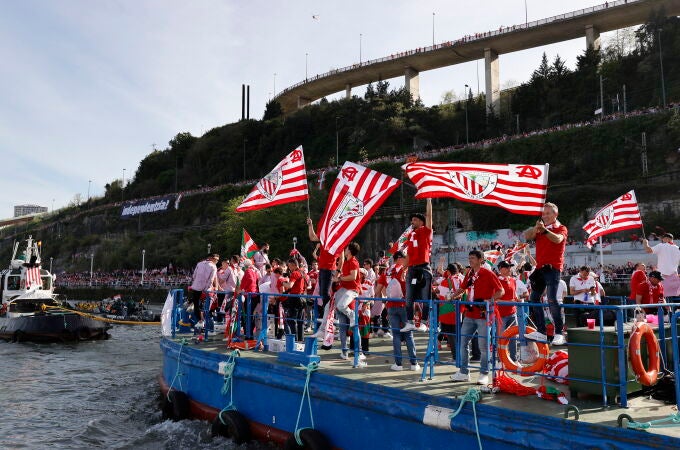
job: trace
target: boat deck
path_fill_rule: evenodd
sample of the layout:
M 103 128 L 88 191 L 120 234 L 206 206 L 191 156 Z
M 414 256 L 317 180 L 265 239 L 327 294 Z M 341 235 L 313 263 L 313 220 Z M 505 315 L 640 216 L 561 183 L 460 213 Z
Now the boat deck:
M 472 387 L 477 387 L 476 382 L 479 371 L 471 367 L 471 383 L 452 383 L 448 377 L 459 370 L 451 363 L 441 363 L 436 366 L 434 378 L 420 381 L 422 370 L 416 372 L 409 370 L 410 366 L 405 346 L 403 347 L 404 361 L 404 370 L 400 372 L 389 369 L 393 362 L 392 353 L 392 340 L 373 336 L 370 340 L 370 353 L 366 357 L 367 366 L 362 368 L 353 368 L 353 357 L 348 360 L 341 360 L 338 342 L 334 343 L 333 349 L 327 351 L 319 349 L 318 353 L 321 359 L 319 370 L 326 374 L 342 377 L 347 379 L 436 396 L 455 398 L 461 397 Z M 545 385 L 556 387 L 567 396 L 570 405 L 576 406 L 580 412 L 580 421 L 607 426 L 616 427 L 619 414 L 629 414 L 637 423 L 667 418 L 672 414 L 677 413 L 677 408 L 646 396 L 629 394 L 627 409 L 616 405 L 603 406 L 601 396 L 579 394 L 577 398 L 571 398 L 569 386 L 546 381 Z M 541 399 L 536 396 L 521 397 L 504 393 L 484 393 L 482 399 L 483 404 L 558 418 L 564 418 L 566 406 L 553 401 Z M 213 335 L 206 341 L 198 344 L 191 339 L 188 345 L 207 351 L 225 354 L 229 352 L 221 335 Z M 248 350 L 241 352 L 241 357 L 265 361 L 269 363 L 278 363 L 277 352 L 263 352 Z M 648 432 L 680 438 L 680 423 L 677 427 L 651 428 Z M 415 339 L 418 357 L 422 359 L 427 343 L 427 333 L 416 333 Z M 526 386 L 540 386 L 540 377 L 522 377 L 509 374 Z M 448 349 L 444 347 L 440 354 L 440 360 L 451 361 Z M 188 336 L 178 335 L 175 340 L 179 342 Z M 571 412 L 569 418 L 573 419 L 575 413 Z

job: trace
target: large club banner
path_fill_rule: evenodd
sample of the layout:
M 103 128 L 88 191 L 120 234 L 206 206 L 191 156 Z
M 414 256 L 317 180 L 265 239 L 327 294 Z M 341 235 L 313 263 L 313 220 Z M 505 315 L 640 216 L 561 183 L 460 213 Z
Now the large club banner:
M 173 194 L 155 198 L 123 202 L 121 213 L 121 218 L 127 218 L 144 214 L 163 212 L 173 209 L 178 209 L 181 198 L 181 194 Z

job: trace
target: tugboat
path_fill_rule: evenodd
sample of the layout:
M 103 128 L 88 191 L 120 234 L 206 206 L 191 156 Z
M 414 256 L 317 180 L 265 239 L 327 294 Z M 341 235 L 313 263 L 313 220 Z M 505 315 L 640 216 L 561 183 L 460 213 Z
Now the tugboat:
M 88 340 L 105 339 L 109 337 L 107 331 L 110 325 L 70 310 L 57 300 L 54 290 L 54 275 L 41 267 L 40 242 L 36 242 L 29 235 L 23 255 L 16 257 L 20 242 L 15 243 L 9 268 L 0 272 L 0 297 L 2 301 L 0 308 L 0 339 L 11 341 L 52 342 L 70 342 Z

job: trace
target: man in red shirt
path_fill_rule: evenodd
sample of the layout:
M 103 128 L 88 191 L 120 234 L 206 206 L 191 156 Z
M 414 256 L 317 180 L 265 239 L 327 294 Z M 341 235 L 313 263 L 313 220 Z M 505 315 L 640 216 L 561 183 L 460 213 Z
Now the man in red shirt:
M 237 291 L 237 293 L 243 294 L 244 301 L 243 306 L 244 309 L 241 314 L 243 327 L 246 329 L 246 319 L 247 315 L 252 315 L 258 305 L 260 300 L 258 283 L 261 276 L 260 272 L 255 267 L 250 259 L 245 259 L 243 263 L 244 267 L 243 277 L 241 280 L 240 286 Z M 246 337 L 251 338 L 253 329 L 249 330 L 246 330 Z M 255 324 L 251 322 L 251 327 L 254 328 Z
M 461 341 L 459 349 L 461 357 L 461 370 L 449 378 L 455 382 L 470 381 L 468 364 L 469 358 L 469 344 L 476 330 L 480 339 L 481 360 L 480 375 L 476 384 L 485 385 L 489 383 L 488 373 L 489 369 L 489 348 L 486 304 L 480 302 L 480 306 L 468 305 L 464 308 L 464 316 L 461 328 Z M 480 250 L 473 250 L 469 254 L 470 269 L 467 273 L 458 290 L 454 293 L 453 298 L 459 298 L 469 288 L 468 300 L 475 302 L 495 301 L 502 296 L 505 292 L 498 277 L 490 270 L 483 266 L 484 256 Z
M 304 309 L 304 303 L 301 297 L 282 297 L 282 302 L 286 319 L 284 328 L 286 334 L 295 334 L 297 341 L 303 341 Z M 291 295 L 300 295 L 304 294 L 305 286 L 305 278 L 299 268 L 298 261 L 294 258 L 290 258 L 287 263 L 289 270 L 289 280 L 282 283 L 284 289 Z
M 643 262 L 639 262 L 634 266 L 634 271 L 631 276 L 630 285 L 630 292 L 629 299 L 636 302 L 637 296 L 637 289 L 640 284 L 647 280 L 646 266 Z
M 347 327 L 351 328 L 355 326 L 356 320 L 354 309 L 355 300 L 359 295 L 361 287 L 360 281 L 359 262 L 356 256 L 360 250 L 360 245 L 355 242 L 351 242 L 344 250 L 340 259 L 341 265 L 341 273 L 332 280 L 340 283 L 340 288 L 335 294 L 335 305 L 338 312 L 340 342 L 341 346 L 341 359 L 348 359 L 348 350 L 346 345 L 347 333 Z
M 317 261 L 318 261 L 318 276 L 317 281 L 322 302 L 321 308 L 317 309 L 317 316 L 323 315 L 323 323 L 327 318 L 327 313 L 324 309 L 330 300 L 331 281 L 333 274 L 337 269 L 336 256 L 330 254 L 321 244 Z M 311 218 L 307 218 L 306 221 L 308 228 L 308 235 L 311 242 L 321 242 L 314 229 Z M 325 327 L 319 327 L 316 336 L 319 337 L 323 336 Z
M 649 274 L 648 279 L 640 283 L 636 289 L 636 304 L 654 304 L 665 303 L 663 286 L 661 282 L 664 278 L 659 271 L 651 271 Z M 651 311 L 657 308 L 645 308 L 646 310 Z
M 406 257 L 408 269 L 406 276 L 406 284 L 405 303 L 407 322 L 400 332 L 406 332 L 417 330 L 414 321 L 414 300 L 430 300 L 432 293 L 432 270 L 430 266 L 430 256 L 433 236 L 432 223 L 432 205 L 430 197 L 426 201 L 426 214 L 417 213 L 411 214 L 411 224 L 413 229 L 409 235 L 406 245 Z M 427 318 L 428 304 L 424 304 L 423 316 Z
M 555 335 L 552 341 L 553 345 L 563 345 L 567 342 L 561 332 L 563 328 L 562 313 L 560 305 L 557 300 L 557 291 L 563 266 L 568 229 L 557 220 L 558 208 L 554 203 L 545 203 L 542 214 L 542 218 L 537 221 L 535 226 L 525 230 L 524 235 L 527 240 L 535 240 L 536 248 L 536 268 L 530 278 L 531 292 L 530 303 L 541 303 L 541 296 L 545 290 L 551 314 L 554 321 Z M 547 341 L 544 307 L 534 305 L 532 312 L 537 331 L 526 334 L 526 338 L 539 341 Z

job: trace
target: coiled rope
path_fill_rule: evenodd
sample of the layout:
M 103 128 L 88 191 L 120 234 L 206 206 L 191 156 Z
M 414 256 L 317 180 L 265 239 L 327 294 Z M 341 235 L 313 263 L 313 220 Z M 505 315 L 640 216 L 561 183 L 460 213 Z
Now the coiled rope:
M 310 362 L 307 366 L 301 365 L 306 371 L 306 378 L 303 392 L 296 422 L 294 436 L 297 443 L 300 447 L 304 445 L 300 437 L 300 432 L 307 428 L 298 428 L 300 421 L 304 400 L 307 399 L 308 406 L 311 425 L 311 429 L 314 429 L 314 422 L 309 389 L 309 385 L 311 374 L 317 370 L 319 366 L 319 362 Z
M 478 423 L 475 404 L 480 401 L 481 393 L 479 389 L 475 388 L 470 388 L 463 397 L 460 401 L 459 407 L 456 411 L 449 415 L 449 419 L 453 420 L 461 411 L 466 402 L 471 402 L 474 416 L 474 420 L 476 432 L 479 448 L 481 450 L 482 446 L 481 440 L 479 432 Z
M 230 394 L 230 398 L 229 402 L 220 412 L 218 416 L 223 425 L 227 425 L 222 418 L 222 413 L 229 410 L 237 410 L 233 404 L 233 374 L 236 363 L 236 358 L 240 356 L 239 350 L 235 350 L 230 353 L 228 358 L 224 365 L 224 383 L 221 392 L 224 395 Z

